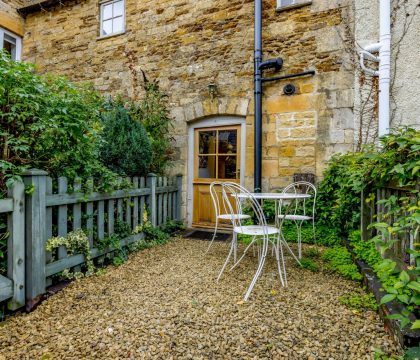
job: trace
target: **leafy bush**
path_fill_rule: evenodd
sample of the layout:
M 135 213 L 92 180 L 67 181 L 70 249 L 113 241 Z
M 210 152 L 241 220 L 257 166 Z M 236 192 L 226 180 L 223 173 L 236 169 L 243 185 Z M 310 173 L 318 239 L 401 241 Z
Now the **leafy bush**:
M 301 266 L 303 268 L 309 270 L 313 272 L 318 272 L 319 270 L 319 266 L 313 259 L 307 258 L 302 257 L 300 260 Z M 300 265 L 296 263 L 297 267 L 298 266 Z
M 326 268 L 330 270 L 338 273 L 344 277 L 349 279 L 356 280 L 361 280 L 362 277 L 358 270 L 357 266 L 353 263 L 351 255 L 345 247 L 335 246 L 324 251 L 322 258 L 326 263 Z
M 301 229 L 302 243 L 322 245 L 325 246 L 333 246 L 341 244 L 341 238 L 338 233 L 336 229 L 325 226 L 326 225 L 316 224 L 315 229 L 315 239 L 313 232 L 312 224 L 306 222 Z M 283 226 L 282 231 L 287 241 L 292 242 L 297 242 L 297 233 L 296 224 L 289 222 L 285 222 Z
M 349 237 L 349 242 L 356 257 L 358 259 L 365 262 L 371 267 L 373 267 L 382 261 L 382 258 L 379 252 L 377 251 L 375 243 L 373 240 L 363 241 L 361 238 L 361 234 L 359 230 L 350 232 Z
M 142 124 L 133 120 L 126 109 L 121 106 L 117 106 L 102 114 L 103 132 L 103 141 L 100 148 L 100 157 L 103 163 L 111 170 L 119 174 L 128 176 L 145 175 L 148 171 L 152 158 L 152 154 L 150 142 L 146 132 Z
M 365 293 L 367 294 L 359 293 L 348 294 L 344 295 L 339 298 L 339 302 L 344 305 L 351 309 L 358 310 L 371 310 L 375 311 L 378 309 L 378 305 L 374 296 L 372 293 Z
M 173 158 L 173 148 L 172 143 L 174 139 L 172 135 L 173 125 L 172 120 L 169 116 L 169 111 L 167 107 L 167 96 L 161 92 L 157 84 L 149 81 L 145 86 L 145 97 L 138 103 L 128 102 L 125 104 L 133 119 L 143 125 L 151 141 L 152 156 L 149 171 L 159 174 L 163 174 Z
M 53 176 L 66 176 L 73 180 L 76 176 L 84 178 L 93 177 L 102 179 L 111 176 L 107 170 L 100 162 L 98 158 L 98 146 L 101 140 L 101 125 L 99 119 L 102 101 L 101 97 L 89 85 L 75 85 L 60 77 L 41 77 L 35 74 L 32 65 L 22 62 L 12 61 L 5 52 L 0 50 L 0 191 L 5 189 L 5 183 L 9 184 L 24 170 L 31 167 L 40 168 L 47 171 Z

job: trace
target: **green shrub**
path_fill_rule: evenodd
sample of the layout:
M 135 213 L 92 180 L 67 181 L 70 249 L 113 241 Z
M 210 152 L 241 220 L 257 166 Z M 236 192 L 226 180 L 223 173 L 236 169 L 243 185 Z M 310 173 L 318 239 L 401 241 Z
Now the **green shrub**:
M 322 259 L 326 262 L 326 268 L 332 271 L 336 272 L 346 278 L 354 280 L 360 280 L 363 278 L 359 272 L 357 266 L 353 262 L 351 255 L 348 250 L 344 247 L 339 246 L 335 246 L 324 251 L 322 255 Z
M 353 293 L 351 294 L 347 294 L 339 297 L 339 302 L 344 305 L 351 309 L 358 310 L 371 310 L 375 311 L 378 309 L 378 305 L 374 296 L 372 293 Z
M 301 229 L 302 243 L 322 245 L 325 246 L 333 246 L 341 244 L 341 238 L 337 231 L 333 228 L 330 228 L 324 225 L 316 224 L 315 229 L 315 239 L 314 237 L 312 225 L 311 223 L 305 223 Z M 292 242 L 297 242 L 297 233 L 296 224 L 289 222 L 285 222 L 282 229 L 284 235 L 287 241 Z
M 313 259 L 307 258 L 302 257 L 300 260 L 302 268 L 307 269 L 313 272 L 318 272 L 319 270 L 319 266 Z M 300 265 L 296 263 L 297 267 L 298 266 Z
M 304 249 L 303 253 L 306 258 L 317 258 L 321 257 L 321 252 L 316 248 L 312 248 L 314 247 L 310 248 Z
M 151 145 L 146 132 L 142 124 L 133 120 L 126 109 L 121 106 L 117 106 L 102 114 L 103 132 L 103 142 L 100 148 L 100 157 L 103 163 L 110 169 L 118 174 L 130 176 L 144 175 L 148 172 L 152 157 Z
M 42 77 L 35 74 L 32 65 L 22 62 L 12 61 L 5 52 L 0 51 L 0 134 L 0 191 L 5 191 L 5 183 L 10 184 L 27 168 L 38 168 L 48 171 L 52 177 L 65 176 L 71 179 L 78 177 L 110 180 L 111 174 L 100 162 L 98 158 L 98 146 L 101 140 L 101 125 L 98 117 L 102 106 L 102 98 L 88 85 L 75 85 L 61 77 Z
M 163 174 L 173 158 L 173 125 L 172 119 L 169 117 L 169 113 L 167 101 L 167 96 L 161 91 L 156 83 L 148 82 L 145 86 L 145 97 L 139 103 L 129 102 L 125 104 L 133 119 L 144 126 L 151 142 L 152 156 L 149 171 L 159 174 Z
M 377 264 L 383 260 L 379 252 L 377 251 L 375 243 L 373 240 L 361 241 L 361 235 L 359 230 L 350 232 L 349 236 L 349 242 L 357 259 L 361 260 L 368 264 L 370 267 L 374 267 Z

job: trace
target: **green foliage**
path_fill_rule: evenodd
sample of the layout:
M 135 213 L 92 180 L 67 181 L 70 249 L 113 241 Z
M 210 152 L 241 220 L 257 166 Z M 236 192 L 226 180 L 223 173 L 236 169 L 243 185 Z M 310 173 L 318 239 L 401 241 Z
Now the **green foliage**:
M 304 249 L 303 253 L 304 257 L 313 259 L 314 258 L 319 258 L 321 257 L 321 253 L 317 248 L 313 247 L 305 249 Z
M 6 184 L 10 185 L 24 170 L 31 167 L 40 168 L 47 171 L 53 176 L 66 176 L 73 180 L 76 176 L 84 178 L 93 177 L 97 179 L 102 179 L 106 182 L 113 175 L 98 161 L 98 146 L 101 140 L 101 126 L 99 117 L 102 101 L 101 97 L 88 85 L 75 85 L 60 77 L 40 77 L 34 73 L 32 65 L 22 62 L 12 61 L 5 52 L 0 51 L 0 190 L 4 190 Z
M 302 257 L 300 260 L 301 266 L 303 268 L 309 270 L 313 272 L 318 272 L 319 270 L 319 266 L 313 259 L 309 258 Z M 297 267 L 298 266 L 300 265 L 296 263 Z
M 172 144 L 173 140 L 172 134 L 173 126 L 172 120 L 169 116 L 169 112 L 167 102 L 167 96 L 161 91 L 156 83 L 149 82 L 145 86 L 145 97 L 138 103 L 129 102 L 125 104 L 133 119 L 143 125 L 151 141 L 152 154 L 152 158 L 149 171 L 159 174 L 163 174 L 173 158 L 173 148 Z
M 185 229 L 185 226 L 183 222 L 181 221 L 173 220 L 171 220 L 162 226 L 162 231 L 168 234 L 173 234 L 177 232 Z
M 336 229 L 320 224 L 316 224 L 315 231 L 315 240 L 314 237 L 312 224 L 306 222 L 301 229 L 302 243 L 322 245 L 325 246 L 333 246 L 341 244 L 341 239 L 339 234 Z M 297 230 L 296 225 L 290 222 L 285 222 L 282 229 L 284 235 L 286 239 L 290 242 L 297 242 Z
M 170 236 L 168 233 L 157 227 L 153 227 L 149 222 L 148 224 L 144 225 L 142 230 L 145 235 L 147 243 L 148 242 L 152 242 L 156 244 L 163 244 L 167 242 Z
M 359 281 L 362 277 L 358 270 L 357 266 L 353 263 L 351 255 L 348 250 L 344 247 L 339 246 L 335 246 L 324 251 L 322 255 L 322 259 L 326 262 L 326 268 L 332 271 L 336 272 L 346 278 Z
M 375 266 L 383 260 L 379 252 L 377 251 L 375 243 L 373 240 L 363 241 L 361 239 L 361 235 L 359 230 L 356 230 L 349 233 L 349 242 L 356 256 L 356 258 L 367 263 L 371 267 Z
M 128 111 L 122 105 L 117 105 L 102 114 L 103 134 L 103 141 L 100 147 L 100 157 L 103 163 L 111 170 L 119 174 L 129 176 L 144 175 L 148 172 L 152 158 L 152 152 L 149 138 L 142 124 L 133 120 Z
M 61 246 L 65 247 L 69 255 L 79 254 L 83 254 L 85 258 L 85 262 L 87 267 L 87 275 L 90 275 L 94 273 L 95 268 L 91 257 L 89 240 L 87 236 L 82 229 L 79 229 L 68 233 L 66 237 L 55 237 L 51 238 L 47 241 L 45 246 L 47 251 L 53 251 Z
M 354 293 L 350 294 L 340 296 L 339 301 L 341 304 L 346 306 L 351 309 L 358 310 L 371 310 L 375 311 L 378 309 L 378 305 L 374 296 L 372 293 Z
M 420 131 L 404 127 L 381 139 L 381 147 L 379 151 L 374 146 L 365 147 L 362 152 L 334 156 L 330 161 L 323 180 L 319 186 L 319 195 L 317 201 L 317 219 L 323 224 L 347 231 L 357 228 L 360 218 L 360 192 L 369 187 L 373 190 L 392 184 L 397 184 L 402 187 L 413 187 L 418 184 L 420 173 Z M 420 211 L 405 222 L 405 226 L 420 225 Z
M 415 257 L 416 267 L 410 267 L 406 270 L 401 271 L 397 269 L 397 264 L 393 261 L 386 259 L 376 265 L 374 269 L 381 281 L 386 294 L 381 298 L 381 305 L 393 301 L 397 301 L 405 305 L 405 309 L 401 313 L 388 316 L 391 319 L 398 320 L 402 329 L 410 324 L 412 329 L 420 328 L 420 320 L 411 321 L 410 313 L 420 308 L 420 283 L 418 279 L 420 272 L 420 252 L 413 250 L 408 251 Z

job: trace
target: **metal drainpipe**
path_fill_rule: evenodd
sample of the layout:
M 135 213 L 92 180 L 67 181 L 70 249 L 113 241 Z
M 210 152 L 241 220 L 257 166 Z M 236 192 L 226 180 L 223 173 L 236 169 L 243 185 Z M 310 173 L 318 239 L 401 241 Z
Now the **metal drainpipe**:
M 262 0 L 255 0 L 255 11 L 254 34 L 254 192 L 261 192 L 262 172 L 262 70 L 259 68 L 262 61 Z

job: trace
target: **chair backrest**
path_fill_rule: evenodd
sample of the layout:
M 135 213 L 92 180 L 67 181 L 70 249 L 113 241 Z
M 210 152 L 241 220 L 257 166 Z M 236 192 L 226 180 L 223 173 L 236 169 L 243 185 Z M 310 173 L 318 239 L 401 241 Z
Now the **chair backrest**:
M 210 183 L 210 193 L 213 203 L 215 214 L 215 218 L 217 222 L 217 218 L 221 213 L 221 202 L 217 193 L 217 187 L 221 187 L 222 183 L 217 181 Z
M 299 209 L 302 209 L 302 214 L 305 215 L 309 215 L 313 217 L 315 216 L 315 209 L 316 203 L 317 191 L 316 187 L 312 183 L 304 181 L 298 181 L 293 183 L 292 183 L 287 186 L 283 189 L 283 193 L 305 194 L 312 195 L 311 198 L 303 199 L 300 203 L 300 205 L 298 201 L 295 202 L 295 209 L 294 213 L 297 214 L 299 211 Z M 312 214 L 307 214 L 307 208 L 306 203 L 312 203 Z M 281 206 L 279 206 L 279 211 L 281 215 Z
M 264 227 L 264 235 L 268 236 L 267 231 L 267 222 L 261 206 L 257 199 L 246 189 L 240 185 L 235 183 L 227 182 L 222 184 L 222 190 L 223 206 L 226 211 L 226 213 L 231 215 L 230 219 L 233 226 L 242 228 L 243 224 L 240 218 L 233 216 L 236 214 L 242 214 L 244 209 L 244 205 L 248 206 L 252 211 L 254 215 L 253 219 L 256 224 Z

